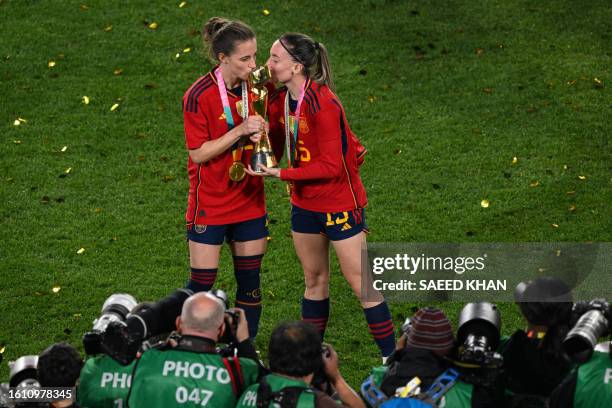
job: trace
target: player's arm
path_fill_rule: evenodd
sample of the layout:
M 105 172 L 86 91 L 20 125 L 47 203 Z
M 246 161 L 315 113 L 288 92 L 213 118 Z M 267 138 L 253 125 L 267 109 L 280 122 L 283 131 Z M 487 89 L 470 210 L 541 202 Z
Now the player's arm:
M 335 104 L 329 103 L 327 107 L 317 112 L 314 118 L 315 128 L 319 150 L 319 156 L 315 162 L 304 167 L 284 169 L 280 170 L 280 178 L 285 181 L 320 179 L 330 179 L 338 177 L 342 174 L 343 165 L 341 131 L 339 124 L 339 120 L 341 117 L 341 111 Z
M 184 123 L 187 146 L 189 150 L 189 155 L 193 162 L 197 164 L 209 161 L 224 152 L 243 136 L 250 136 L 252 141 L 257 142 L 261 136 L 261 132 L 265 125 L 264 119 L 259 116 L 250 116 L 240 124 L 219 138 L 211 140 L 207 120 L 201 109 L 196 112 L 189 112 L 184 109 Z

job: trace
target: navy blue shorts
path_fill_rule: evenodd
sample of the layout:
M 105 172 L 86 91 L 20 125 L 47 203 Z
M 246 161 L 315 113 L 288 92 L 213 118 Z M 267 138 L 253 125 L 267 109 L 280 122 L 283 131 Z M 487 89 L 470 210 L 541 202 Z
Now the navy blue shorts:
M 267 215 L 258 218 L 231 224 L 213 225 L 193 225 L 187 231 L 187 239 L 199 243 L 213 245 L 222 245 L 224 240 L 228 242 L 236 241 L 240 242 L 249 241 L 260 239 L 268 236 L 269 232 L 267 227 L 268 223 Z
M 356 235 L 363 231 L 368 232 L 365 216 L 365 209 L 356 209 L 343 212 L 329 213 L 309 211 L 293 205 L 292 208 L 291 220 L 292 230 L 299 233 L 318 234 L 324 235 L 333 241 L 337 241 L 346 239 Z

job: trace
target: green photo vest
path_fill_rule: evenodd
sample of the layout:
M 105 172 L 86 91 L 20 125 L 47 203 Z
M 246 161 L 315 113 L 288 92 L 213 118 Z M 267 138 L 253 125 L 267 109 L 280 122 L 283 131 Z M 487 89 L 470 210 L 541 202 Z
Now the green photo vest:
M 607 353 L 604 353 L 595 351 L 589 361 L 578 368 L 577 380 L 573 406 L 576 408 L 587 407 L 602 407 L 611 406 L 612 402 L 612 361 Z
M 303 381 L 291 379 L 279 375 L 271 374 L 265 377 L 267 382 L 270 387 L 272 392 L 277 392 L 287 387 L 303 387 L 306 389 L 300 393 L 297 405 L 297 408 L 311 408 L 315 407 L 315 395 L 313 390 Z M 246 389 L 240 398 L 236 407 L 239 408 L 251 408 L 256 407 L 259 384 L 255 384 Z
M 131 382 L 131 378 L 134 362 L 124 367 L 110 357 L 103 355 L 89 358 L 85 363 L 81 371 L 77 391 L 77 398 L 78 404 L 85 408 L 91 407 L 112 408 L 121 408 L 126 407 L 126 400 Z
M 214 353 L 200 353 L 191 351 L 171 349 L 164 350 L 152 349 L 145 352 L 138 361 L 134 371 L 129 399 L 129 408 L 150 408 L 183 407 L 188 408 L 203 407 L 222 408 L 235 406 L 237 398 L 233 390 L 232 375 L 226 366 L 222 357 Z M 244 387 L 248 387 L 257 380 L 259 369 L 255 361 L 248 359 L 238 359 L 241 368 Z

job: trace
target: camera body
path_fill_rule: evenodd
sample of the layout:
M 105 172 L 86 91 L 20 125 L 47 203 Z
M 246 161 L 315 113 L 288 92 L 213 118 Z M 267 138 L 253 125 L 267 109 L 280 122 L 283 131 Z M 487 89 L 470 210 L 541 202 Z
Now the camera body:
M 237 342 L 236 335 L 239 318 L 238 314 L 230 310 L 229 309 L 229 302 L 228 297 L 226 292 L 220 289 L 212 289 L 209 293 L 214 296 L 221 300 L 223 304 L 225 309 L 224 314 L 225 330 L 222 336 L 218 339 L 219 343 L 223 343 L 229 345 Z

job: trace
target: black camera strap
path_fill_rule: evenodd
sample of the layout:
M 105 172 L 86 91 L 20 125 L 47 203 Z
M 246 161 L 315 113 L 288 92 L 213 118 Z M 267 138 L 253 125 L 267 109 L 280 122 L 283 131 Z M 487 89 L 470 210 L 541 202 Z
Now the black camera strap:
M 290 386 L 282 388 L 281 391 L 273 392 L 265 377 L 260 380 L 257 395 L 257 408 L 267 408 L 271 402 L 282 408 L 293 408 L 297 407 L 299 398 L 302 392 L 308 389 L 307 387 L 295 386 Z

